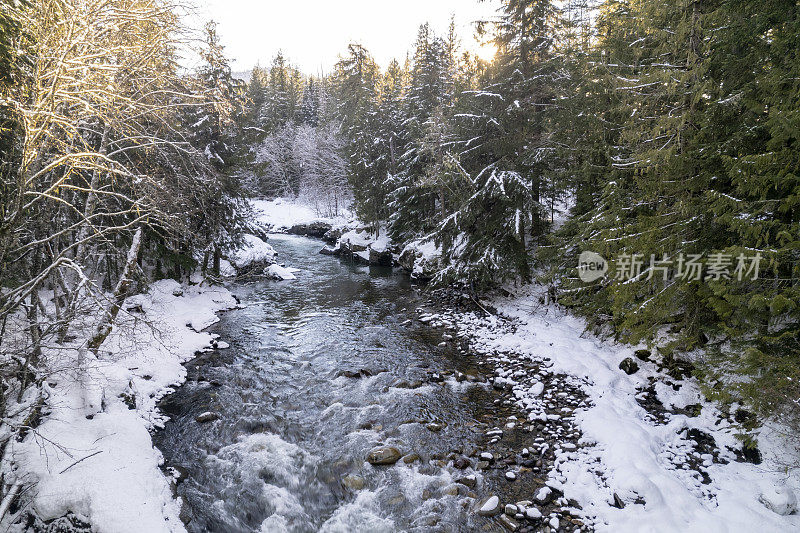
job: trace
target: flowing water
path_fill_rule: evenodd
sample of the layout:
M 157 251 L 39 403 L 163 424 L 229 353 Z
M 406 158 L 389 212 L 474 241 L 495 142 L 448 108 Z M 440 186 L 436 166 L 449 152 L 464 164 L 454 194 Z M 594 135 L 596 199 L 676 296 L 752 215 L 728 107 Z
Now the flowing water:
M 469 487 L 453 484 L 461 473 L 446 465 L 453 453 L 471 454 L 486 430 L 479 422 L 491 408 L 495 397 L 487 386 L 437 377 L 448 370 L 477 375 L 470 356 L 460 355 L 454 343 L 441 347 L 443 332 L 431 329 L 414 319 L 425 298 L 406 276 L 388 269 L 354 265 L 318 254 L 322 243 L 298 237 L 274 236 L 271 242 L 287 266 L 300 268 L 296 282 L 260 280 L 233 284 L 230 288 L 242 301 L 243 307 L 225 314 L 211 330 L 232 346 L 206 355 L 189 364 L 189 380 L 161 406 L 172 419 L 154 438 L 168 465 L 181 468 L 188 477 L 176 489 L 185 502 L 184 518 L 192 532 L 313 531 L 460 531 L 487 528 L 487 523 L 477 524 Z M 394 466 L 373 467 L 364 460 L 370 449 L 379 445 L 393 445 L 406 454 L 418 454 L 422 459 L 409 464 L 402 460 Z M 194 417 L 209 410 L 219 414 L 220 419 L 201 425 Z

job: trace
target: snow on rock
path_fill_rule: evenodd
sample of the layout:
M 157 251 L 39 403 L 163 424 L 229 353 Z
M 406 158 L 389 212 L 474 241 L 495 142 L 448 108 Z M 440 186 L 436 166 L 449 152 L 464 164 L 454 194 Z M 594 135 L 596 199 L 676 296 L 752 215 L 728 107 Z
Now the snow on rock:
M 436 244 L 431 241 L 413 241 L 406 246 L 400 254 L 399 259 L 400 265 L 406 270 L 411 273 L 412 277 L 423 279 L 431 278 L 437 272 L 442 251 Z
M 299 272 L 299 270 L 286 268 L 276 264 L 273 264 L 264 271 L 270 277 L 276 280 L 281 281 L 288 281 L 297 279 L 294 273 Z
M 176 532 L 185 530 L 179 518 L 179 503 L 172 496 L 168 480 L 159 468 L 163 461 L 161 453 L 153 447 L 149 430 L 163 425 L 165 418 L 156 408 L 157 402 L 185 379 L 186 371 L 182 364 L 210 346 L 215 336 L 200 331 L 218 320 L 216 312 L 237 306 L 235 299 L 225 288 L 200 285 L 184 287 L 170 279 L 153 283 L 148 293 L 128 298 L 113 330 L 96 357 L 78 344 L 48 349 L 43 355 L 51 371 L 44 386 L 50 415 L 23 442 L 9 442 L 9 454 L 22 478 L 37 482 L 31 508 L 44 520 L 55 519 L 69 512 L 84 516 L 96 531 L 113 533 Z
M 760 495 L 759 500 L 768 508 L 780 515 L 785 516 L 796 513 L 798 509 L 796 496 L 790 488 L 785 487 L 769 486 Z
M 275 262 L 277 253 L 272 246 L 256 236 L 250 235 L 245 235 L 243 244 L 230 256 L 230 262 L 237 272 L 245 271 L 254 267 L 262 266 L 265 267 Z

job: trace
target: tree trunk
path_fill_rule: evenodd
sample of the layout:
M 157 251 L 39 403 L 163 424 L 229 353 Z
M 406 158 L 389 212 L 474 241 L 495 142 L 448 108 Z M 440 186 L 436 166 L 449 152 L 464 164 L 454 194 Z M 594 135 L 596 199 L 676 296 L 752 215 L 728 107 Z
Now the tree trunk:
M 132 275 L 134 270 L 137 266 L 137 259 L 141 245 L 142 235 L 142 231 L 140 227 L 134 236 L 131 246 L 128 253 L 126 263 L 119 281 L 116 286 L 111 303 L 106 310 L 100 323 L 96 329 L 95 333 L 88 343 L 88 347 L 96 356 L 99 348 L 111 332 L 113 324 L 124 301 L 128 294 L 128 291 L 132 282 Z

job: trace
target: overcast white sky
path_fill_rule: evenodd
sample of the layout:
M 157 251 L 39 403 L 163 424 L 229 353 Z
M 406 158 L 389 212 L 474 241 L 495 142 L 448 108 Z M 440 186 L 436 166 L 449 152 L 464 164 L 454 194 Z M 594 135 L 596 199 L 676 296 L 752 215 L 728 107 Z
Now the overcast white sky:
M 199 0 L 201 17 L 211 18 L 219 23 L 219 31 L 234 70 L 248 70 L 258 62 L 266 66 L 279 49 L 306 73 L 315 74 L 322 69 L 328 73 L 350 42 L 359 42 L 368 48 L 379 63 L 385 67 L 392 58 L 404 59 L 406 52 L 413 44 L 419 24 L 429 21 L 437 31 L 446 32 L 451 14 L 455 15 L 464 47 L 472 49 L 478 47 L 473 38 L 473 21 L 492 17 L 497 6 L 497 0 L 398 0 L 394 1 L 376 0 Z

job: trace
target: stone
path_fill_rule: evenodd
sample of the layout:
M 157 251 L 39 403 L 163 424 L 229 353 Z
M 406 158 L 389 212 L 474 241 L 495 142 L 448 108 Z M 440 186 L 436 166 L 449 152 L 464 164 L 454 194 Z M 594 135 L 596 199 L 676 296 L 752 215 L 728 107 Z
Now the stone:
M 219 419 L 219 414 L 212 412 L 205 412 L 196 416 L 195 419 L 198 423 L 208 423 Z
M 616 492 L 613 495 L 613 506 L 619 509 L 623 509 L 625 508 L 625 504 Z
M 369 251 L 369 261 L 370 265 L 382 266 L 389 267 L 393 266 L 394 262 L 393 257 L 391 252 L 387 250 L 381 251 L 377 251 L 370 248 Z
M 176 484 L 179 484 L 185 481 L 189 476 L 189 471 L 185 467 L 179 466 L 173 466 L 169 468 L 173 471 L 172 472 L 173 478 Z
M 476 465 L 476 469 L 479 470 L 485 470 L 489 468 L 490 464 L 488 461 L 479 461 Z
M 499 520 L 502 526 L 508 530 L 514 532 L 518 531 L 522 526 L 515 520 L 507 515 L 503 514 Z
M 463 485 L 469 488 L 474 489 L 477 485 L 477 479 L 475 475 L 470 475 L 455 480 L 456 483 Z
M 459 492 L 458 486 L 454 485 L 451 485 L 442 490 L 443 495 L 448 496 L 458 496 Z
M 428 500 L 432 498 L 432 493 L 427 489 L 423 489 L 421 497 L 423 501 L 424 501 Z
M 409 454 L 403 457 L 403 461 L 407 464 L 411 464 L 415 462 L 420 461 L 421 457 L 417 454 L 416 453 L 412 454 Z
M 516 476 L 517 477 L 515 473 L 511 471 L 509 471 L 505 473 L 505 477 L 507 480 L 512 481 L 516 480 Z
M 513 516 L 517 514 L 518 510 L 517 506 L 513 504 L 506 504 L 504 510 L 505 514 L 510 515 L 508 516 Z
M 395 464 L 402 456 L 401 452 L 396 448 L 388 446 L 376 447 L 368 453 L 367 460 L 370 464 L 378 466 Z
M 326 246 L 319 252 L 321 255 L 332 256 L 337 256 L 341 255 L 341 249 L 338 247 L 334 247 Z
M 649 361 L 652 354 L 653 353 L 649 350 L 643 349 L 639 350 L 635 350 L 634 354 L 637 358 L 643 361 Z
M 526 508 L 524 515 L 527 519 L 532 521 L 541 519 L 543 516 L 541 512 L 535 507 L 530 506 Z
M 625 372 L 626 374 L 631 375 L 635 374 L 639 369 L 639 365 L 631 358 L 626 358 L 620 363 L 619 368 Z
M 332 228 L 332 225 L 324 222 L 317 221 L 307 224 L 300 224 L 292 227 L 288 230 L 288 234 L 306 236 L 322 239 Z
M 477 513 L 481 516 L 489 517 L 498 515 L 502 511 L 499 497 L 492 495 L 481 500 L 476 507 Z
M 552 498 L 552 490 L 548 487 L 542 487 L 536 492 L 535 499 L 543 504 L 546 504 L 550 502 Z
M 454 459 L 453 463 L 453 467 L 459 470 L 463 470 L 468 468 L 472 465 L 470 461 L 467 457 L 459 456 Z
M 759 501 L 766 507 L 779 515 L 786 516 L 793 514 L 798 510 L 798 505 L 797 498 L 793 491 L 787 487 L 772 487 L 768 490 L 763 491 L 759 497 Z
M 350 475 L 343 477 L 342 483 L 345 487 L 349 489 L 354 491 L 358 491 L 363 489 L 365 485 L 365 480 L 357 476 Z

